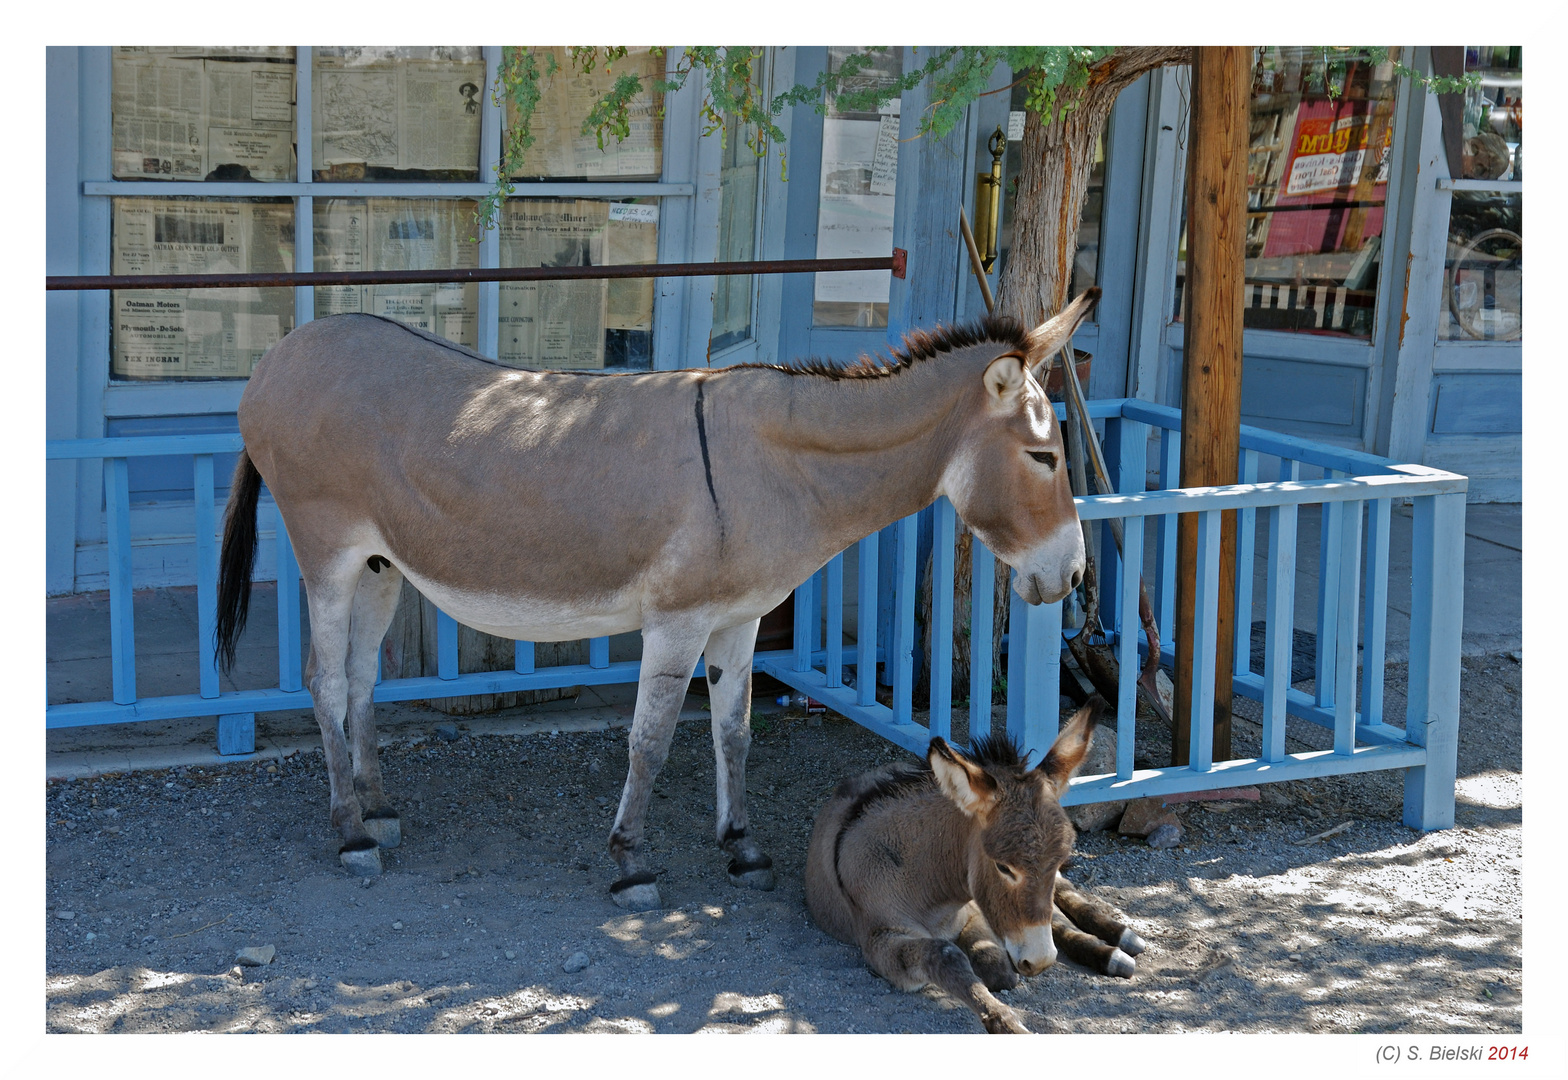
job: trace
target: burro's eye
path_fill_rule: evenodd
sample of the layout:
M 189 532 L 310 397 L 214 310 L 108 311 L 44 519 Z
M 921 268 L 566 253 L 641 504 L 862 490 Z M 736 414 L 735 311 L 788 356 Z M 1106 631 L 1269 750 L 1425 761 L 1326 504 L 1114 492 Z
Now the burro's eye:
M 1018 876 L 1014 869 L 1007 865 L 1001 862 L 996 862 L 995 865 L 1000 874 L 1011 883 L 1017 883 Z
M 1050 451 L 1027 451 L 1028 455 L 1035 461 L 1045 465 L 1054 471 L 1057 464 L 1057 458 L 1056 454 Z

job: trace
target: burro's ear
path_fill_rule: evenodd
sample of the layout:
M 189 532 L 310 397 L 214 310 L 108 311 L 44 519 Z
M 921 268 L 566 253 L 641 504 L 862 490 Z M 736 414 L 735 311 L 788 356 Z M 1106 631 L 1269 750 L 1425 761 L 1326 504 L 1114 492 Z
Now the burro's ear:
M 994 803 L 997 792 L 996 781 L 981 768 L 950 746 L 939 736 L 930 742 L 927 758 L 940 789 L 961 811 L 972 817 L 984 816 Z
M 1011 407 L 1023 392 L 1026 378 L 1024 362 L 1015 354 L 1009 354 L 997 358 L 988 365 L 983 376 L 989 398 L 994 404 Z
M 1101 295 L 1099 287 L 1091 287 L 1055 317 L 1040 325 L 1028 334 L 1029 350 L 1027 365 L 1039 379 L 1043 374 L 1037 369 L 1053 356 L 1066 344 L 1078 327 L 1089 315 Z
M 1105 706 L 1105 700 L 1097 693 L 1070 718 L 1036 769 L 1054 789 L 1059 798 L 1066 790 L 1070 780 L 1085 760 L 1092 744 L 1093 730 Z

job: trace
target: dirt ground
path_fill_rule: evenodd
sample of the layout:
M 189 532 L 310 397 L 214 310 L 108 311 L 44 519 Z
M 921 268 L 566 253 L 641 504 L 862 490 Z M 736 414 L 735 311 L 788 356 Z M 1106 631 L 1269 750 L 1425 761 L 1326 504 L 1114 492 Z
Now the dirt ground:
M 979 1032 L 974 1015 L 938 992 L 897 993 L 865 967 L 858 951 L 819 932 L 804 909 L 801 869 L 814 814 L 840 777 L 905 753 L 836 716 L 814 727 L 796 711 L 758 720 L 748 775 L 753 830 L 775 861 L 778 889 L 762 894 L 730 887 L 712 835 L 713 753 L 705 723 L 682 722 L 650 812 L 649 835 L 666 909 L 633 916 L 613 906 L 606 888 L 616 874 L 604 846 L 626 766 L 625 731 L 563 731 L 525 736 L 468 734 L 448 743 L 422 730 L 391 730 L 382 758 L 388 789 L 404 813 L 404 845 L 384 855 L 386 874 L 366 883 L 339 869 L 320 753 L 302 753 L 272 768 L 250 763 L 48 783 L 46 1028 L 50 1031 L 600 1032 L 607 1031 Z M 1081 835 L 1070 877 L 1117 907 L 1150 944 L 1130 981 L 1103 977 L 1064 962 L 1003 995 L 1040 1032 L 1366 1032 L 1475 1034 L 1520 1032 L 1522 991 L 1521 718 L 1519 663 L 1503 655 L 1464 660 L 1457 827 L 1423 836 L 1402 826 L 1398 773 L 1264 786 L 1260 802 L 1185 805 L 1183 845 L 1166 851 L 1107 832 Z M 1238 756 L 1257 746 L 1256 707 L 1242 702 L 1235 728 Z M 1292 721 L 1290 750 L 1322 747 L 1325 733 Z M 236 967 L 237 949 L 273 946 L 267 966 Z M 1402 715 L 1402 668 L 1388 668 L 1390 715 Z M 1296 843 L 1347 821 L 1354 824 L 1326 840 Z

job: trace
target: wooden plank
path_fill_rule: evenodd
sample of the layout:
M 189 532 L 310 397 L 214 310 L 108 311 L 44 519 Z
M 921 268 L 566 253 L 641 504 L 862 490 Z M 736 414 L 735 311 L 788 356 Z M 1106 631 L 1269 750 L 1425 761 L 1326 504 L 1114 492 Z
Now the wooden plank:
M 933 535 L 930 696 L 929 728 L 933 736 L 951 739 L 951 726 L 953 642 L 953 623 L 956 526 L 956 511 L 946 496 L 936 499 L 933 509 Z
M 825 672 L 828 685 L 834 687 L 842 686 L 843 657 L 843 551 L 831 559 L 822 573 L 826 625 L 824 647 L 826 658 Z
M 106 520 L 106 530 L 109 553 L 109 588 L 111 636 L 112 693 L 115 704 L 129 704 L 137 701 L 136 688 L 134 618 L 132 587 L 132 559 L 129 510 L 128 464 L 125 458 L 111 458 L 104 460 Z
M 588 644 L 589 665 L 591 669 L 605 669 L 610 665 L 609 654 L 609 638 L 606 636 L 589 639 Z
M 1187 514 L 1207 510 L 1232 510 L 1249 506 L 1294 505 L 1386 498 L 1405 498 L 1463 492 L 1470 486 L 1467 477 L 1418 466 L 1408 466 L 1412 473 L 1296 482 L 1288 484 L 1264 483 L 1074 498 L 1079 518 L 1086 521 L 1133 515 Z
M 444 681 L 455 680 L 458 676 L 458 626 L 455 619 L 445 612 L 438 609 L 436 616 L 437 634 L 438 678 Z
M 295 692 L 303 687 L 301 652 L 301 626 L 299 588 L 299 569 L 286 528 L 280 515 L 276 515 L 275 535 L 276 588 L 279 689 L 285 692 Z
M 1403 821 L 1407 826 L 1423 830 L 1452 827 L 1454 820 L 1454 788 L 1456 776 L 1463 590 L 1453 586 L 1464 579 L 1464 496 L 1453 494 L 1416 499 L 1413 506 L 1412 559 L 1412 598 L 1406 720 L 1405 727 L 1409 741 L 1428 750 L 1424 765 L 1406 770 Z
M 197 574 L 198 648 L 199 693 L 203 698 L 215 698 L 219 693 L 219 676 L 214 639 L 217 611 L 217 571 L 218 557 L 213 466 L 213 455 L 196 455 L 193 464 L 193 480 Z
M 535 669 L 535 651 L 533 641 L 514 641 L 514 669 L 517 673 L 524 674 L 532 673 Z
M 971 536 L 971 571 L 969 729 L 970 743 L 981 735 L 990 733 L 993 683 L 993 619 L 995 559 L 993 554 L 977 536 Z
M 1286 693 L 1286 709 L 1290 715 L 1333 731 L 1338 719 L 1335 711 L 1319 708 L 1308 693 L 1291 688 Z M 1403 744 L 1408 741 L 1403 729 L 1379 722 L 1368 722 L 1357 713 L 1355 724 L 1355 738 L 1358 743 Z M 1266 689 L 1263 677 L 1256 673 L 1235 678 L 1235 692 L 1258 701 L 1263 700 Z
M 831 688 L 826 685 L 825 675 L 815 670 L 797 671 L 790 664 L 766 659 L 758 668 L 797 690 L 821 701 L 834 711 L 862 725 L 872 732 L 921 757 L 927 753 L 931 737 L 927 728 L 916 724 L 898 721 L 893 710 L 880 704 L 862 705 L 848 688 Z
M 880 533 L 873 533 L 859 541 L 857 548 L 858 568 L 857 655 L 869 657 L 870 663 L 856 662 L 856 703 L 861 706 L 875 705 L 875 690 L 877 683 L 875 657 L 877 637 L 878 609 L 878 560 L 880 540 Z

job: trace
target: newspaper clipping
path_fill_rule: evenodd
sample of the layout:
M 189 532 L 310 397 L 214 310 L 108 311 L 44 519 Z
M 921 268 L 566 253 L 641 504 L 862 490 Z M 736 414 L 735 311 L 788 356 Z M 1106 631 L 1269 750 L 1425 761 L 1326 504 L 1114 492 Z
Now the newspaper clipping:
M 885 257 L 891 253 L 899 116 L 891 112 L 873 120 L 825 118 L 821 172 L 817 250 L 817 258 Z M 814 300 L 821 302 L 887 303 L 889 294 L 891 271 L 820 272 L 815 275 Z
M 586 75 L 573 71 L 566 49 L 534 50 L 543 71 L 543 55 L 552 51 L 559 70 L 542 82 L 541 95 L 529 126 L 535 140 L 514 172 L 515 177 L 658 178 L 662 170 L 662 95 L 646 89 L 632 100 L 629 112 L 629 135 L 620 141 L 607 134 L 601 151 L 596 134 L 582 134 L 583 122 L 593 104 L 609 91 L 621 74 L 639 75 L 645 89 L 664 74 L 664 59 L 644 49 L 632 49 L 626 57 Z M 513 108 L 508 104 L 508 126 L 514 121 Z
M 473 242 L 475 201 L 463 199 L 317 199 L 315 203 L 314 268 L 318 271 L 465 269 L 479 266 L 478 245 Z M 324 286 L 315 288 L 316 317 L 359 311 L 387 317 L 474 349 L 478 344 L 478 285 L 473 283 L 359 286 Z
M 357 52 L 352 55 L 321 55 L 316 59 L 313 100 L 314 168 L 322 170 L 348 165 L 405 170 L 456 171 L 477 174 L 485 68 L 483 61 L 421 60 Z
M 114 290 L 113 295 L 113 374 L 129 378 L 248 378 L 257 360 L 294 325 L 294 303 L 291 289 Z M 291 203 L 125 198 L 113 201 L 113 274 L 172 274 L 288 271 L 293 267 L 293 207 Z
M 608 280 L 579 281 L 503 282 L 500 286 L 498 360 L 515 366 L 584 369 L 604 367 Z M 604 266 L 609 203 L 589 200 L 512 200 L 504 204 L 500 228 L 501 261 L 503 266 Z
M 286 181 L 294 179 L 294 65 L 257 59 L 215 59 L 176 55 L 197 50 L 119 49 L 113 54 L 112 127 L 113 172 L 115 177 L 202 180 L 221 170 L 233 173 L 223 178 Z

